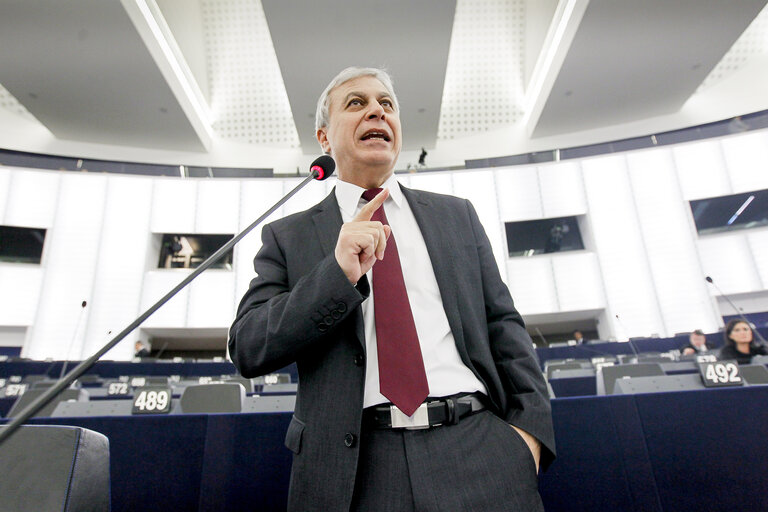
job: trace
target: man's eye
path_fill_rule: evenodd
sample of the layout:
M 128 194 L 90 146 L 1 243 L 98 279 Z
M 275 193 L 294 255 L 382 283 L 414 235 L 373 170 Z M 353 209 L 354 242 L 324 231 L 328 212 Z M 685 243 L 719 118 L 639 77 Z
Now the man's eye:
M 394 106 L 390 100 L 382 100 L 380 103 L 385 106 L 392 107 Z
M 362 105 L 362 100 L 356 98 L 349 101 L 348 106 L 358 105 Z

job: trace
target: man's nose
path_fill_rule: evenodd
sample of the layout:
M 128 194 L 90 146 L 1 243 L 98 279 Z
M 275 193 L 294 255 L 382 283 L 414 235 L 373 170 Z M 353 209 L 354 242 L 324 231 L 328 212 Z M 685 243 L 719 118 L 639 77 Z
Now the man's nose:
M 374 119 L 379 118 L 384 119 L 385 115 L 385 111 L 379 102 L 375 101 L 374 102 L 370 102 L 369 107 L 366 118 L 369 119 Z

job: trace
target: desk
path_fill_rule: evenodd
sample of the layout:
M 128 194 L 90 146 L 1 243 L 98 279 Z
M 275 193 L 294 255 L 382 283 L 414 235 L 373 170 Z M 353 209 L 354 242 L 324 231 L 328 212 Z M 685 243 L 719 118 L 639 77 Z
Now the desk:
M 547 511 L 628 511 L 647 512 L 685 510 L 768 510 L 768 448 L 763 431 L 768 423 L 768 386 L 639 395 L 566 398 L 552 400 L 558 457 L 548 472 L 541 477 L 540 488 Z M 79 425 L 106 434 L 110 440 L 113 512 L 162 510 L 193 511 L 285 510 L 291 454 L 283 445 L 283 437 L 291 416 L 287 413 L 44 419 L 34 423 Z
M 182 377 L 216 376 L 237 374 L 236 370 L 232 362 L 165 362 L 147 361 L 136 362 L 122 361 L 98 361 L 91 369 L 87 371 L 85 375 L 96 375 L 106 378 L 115 378 L 126 375 L 133 376 L 161 376 L 178 375 Z M 46 375 L 58 379 L 64 363 L 60 361 L 8 361 L 0 364 L 0 379 L 16 375 Z M 293 382 L 297 382 L 297 372 L 296 365 L 292 364 L 276 373 L 290 373 Z M 66 364 L 68 372 L 77 366 L 80 362 L 71 361 Z

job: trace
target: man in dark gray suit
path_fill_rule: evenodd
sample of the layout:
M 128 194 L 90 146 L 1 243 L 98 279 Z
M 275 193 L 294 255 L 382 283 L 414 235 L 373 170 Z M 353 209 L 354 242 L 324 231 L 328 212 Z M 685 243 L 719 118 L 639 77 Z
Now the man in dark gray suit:
M 398 103 L 388 74 L 373 68 L 347 68 L 332 81 L 318 102 L 317 137 L 324 151 L 336 160 L 340 178 L 333 192 L 315 207 L 269 224 L 262 229 L 263 246 L 253 261 L 257 275 L 241 302 L 230 333 L 229 350 L 237 369 L 247 377 L 273 372 L 295 361 L 300 372 L 296 408 L 286 436 L 286 446 L 294 452 L 289 498 L 289 510 L 475 511 L 512 510 L 543 510 L 537 488 L 537 471 L 554 460 L 554 438 L 548 394 L 529 336 L 497 269 L 489 241 L 470 202 L 457 198 L 400 187 L 393 172 L 402 145 Z M 398 281 L 404 300 L 391 300 Z M 393 267 L 398 277 L 381 277 Z

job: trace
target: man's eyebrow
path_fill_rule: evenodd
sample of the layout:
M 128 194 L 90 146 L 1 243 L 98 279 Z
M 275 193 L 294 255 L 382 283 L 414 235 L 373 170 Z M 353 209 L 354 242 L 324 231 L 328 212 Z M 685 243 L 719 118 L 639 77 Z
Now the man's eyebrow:
M 354 97 L 365 98 L 365 94 L 361 92 L 357 91 L 353 91 L 348 93 L 344 99 L 344 105 L 346 105 L 350 99 Z M 391 95 L 388 91 L 383 91 L 377 94 L 377 99 L 387 98 L 391 100 Z
M 351 98 L 356 97 L 364 98 L 364 94 L 360 92 L 355 91 L 351 91 L 353 92 L 348 93 L 345 98 L 344 101 L 345 106 L 346 104 Z

